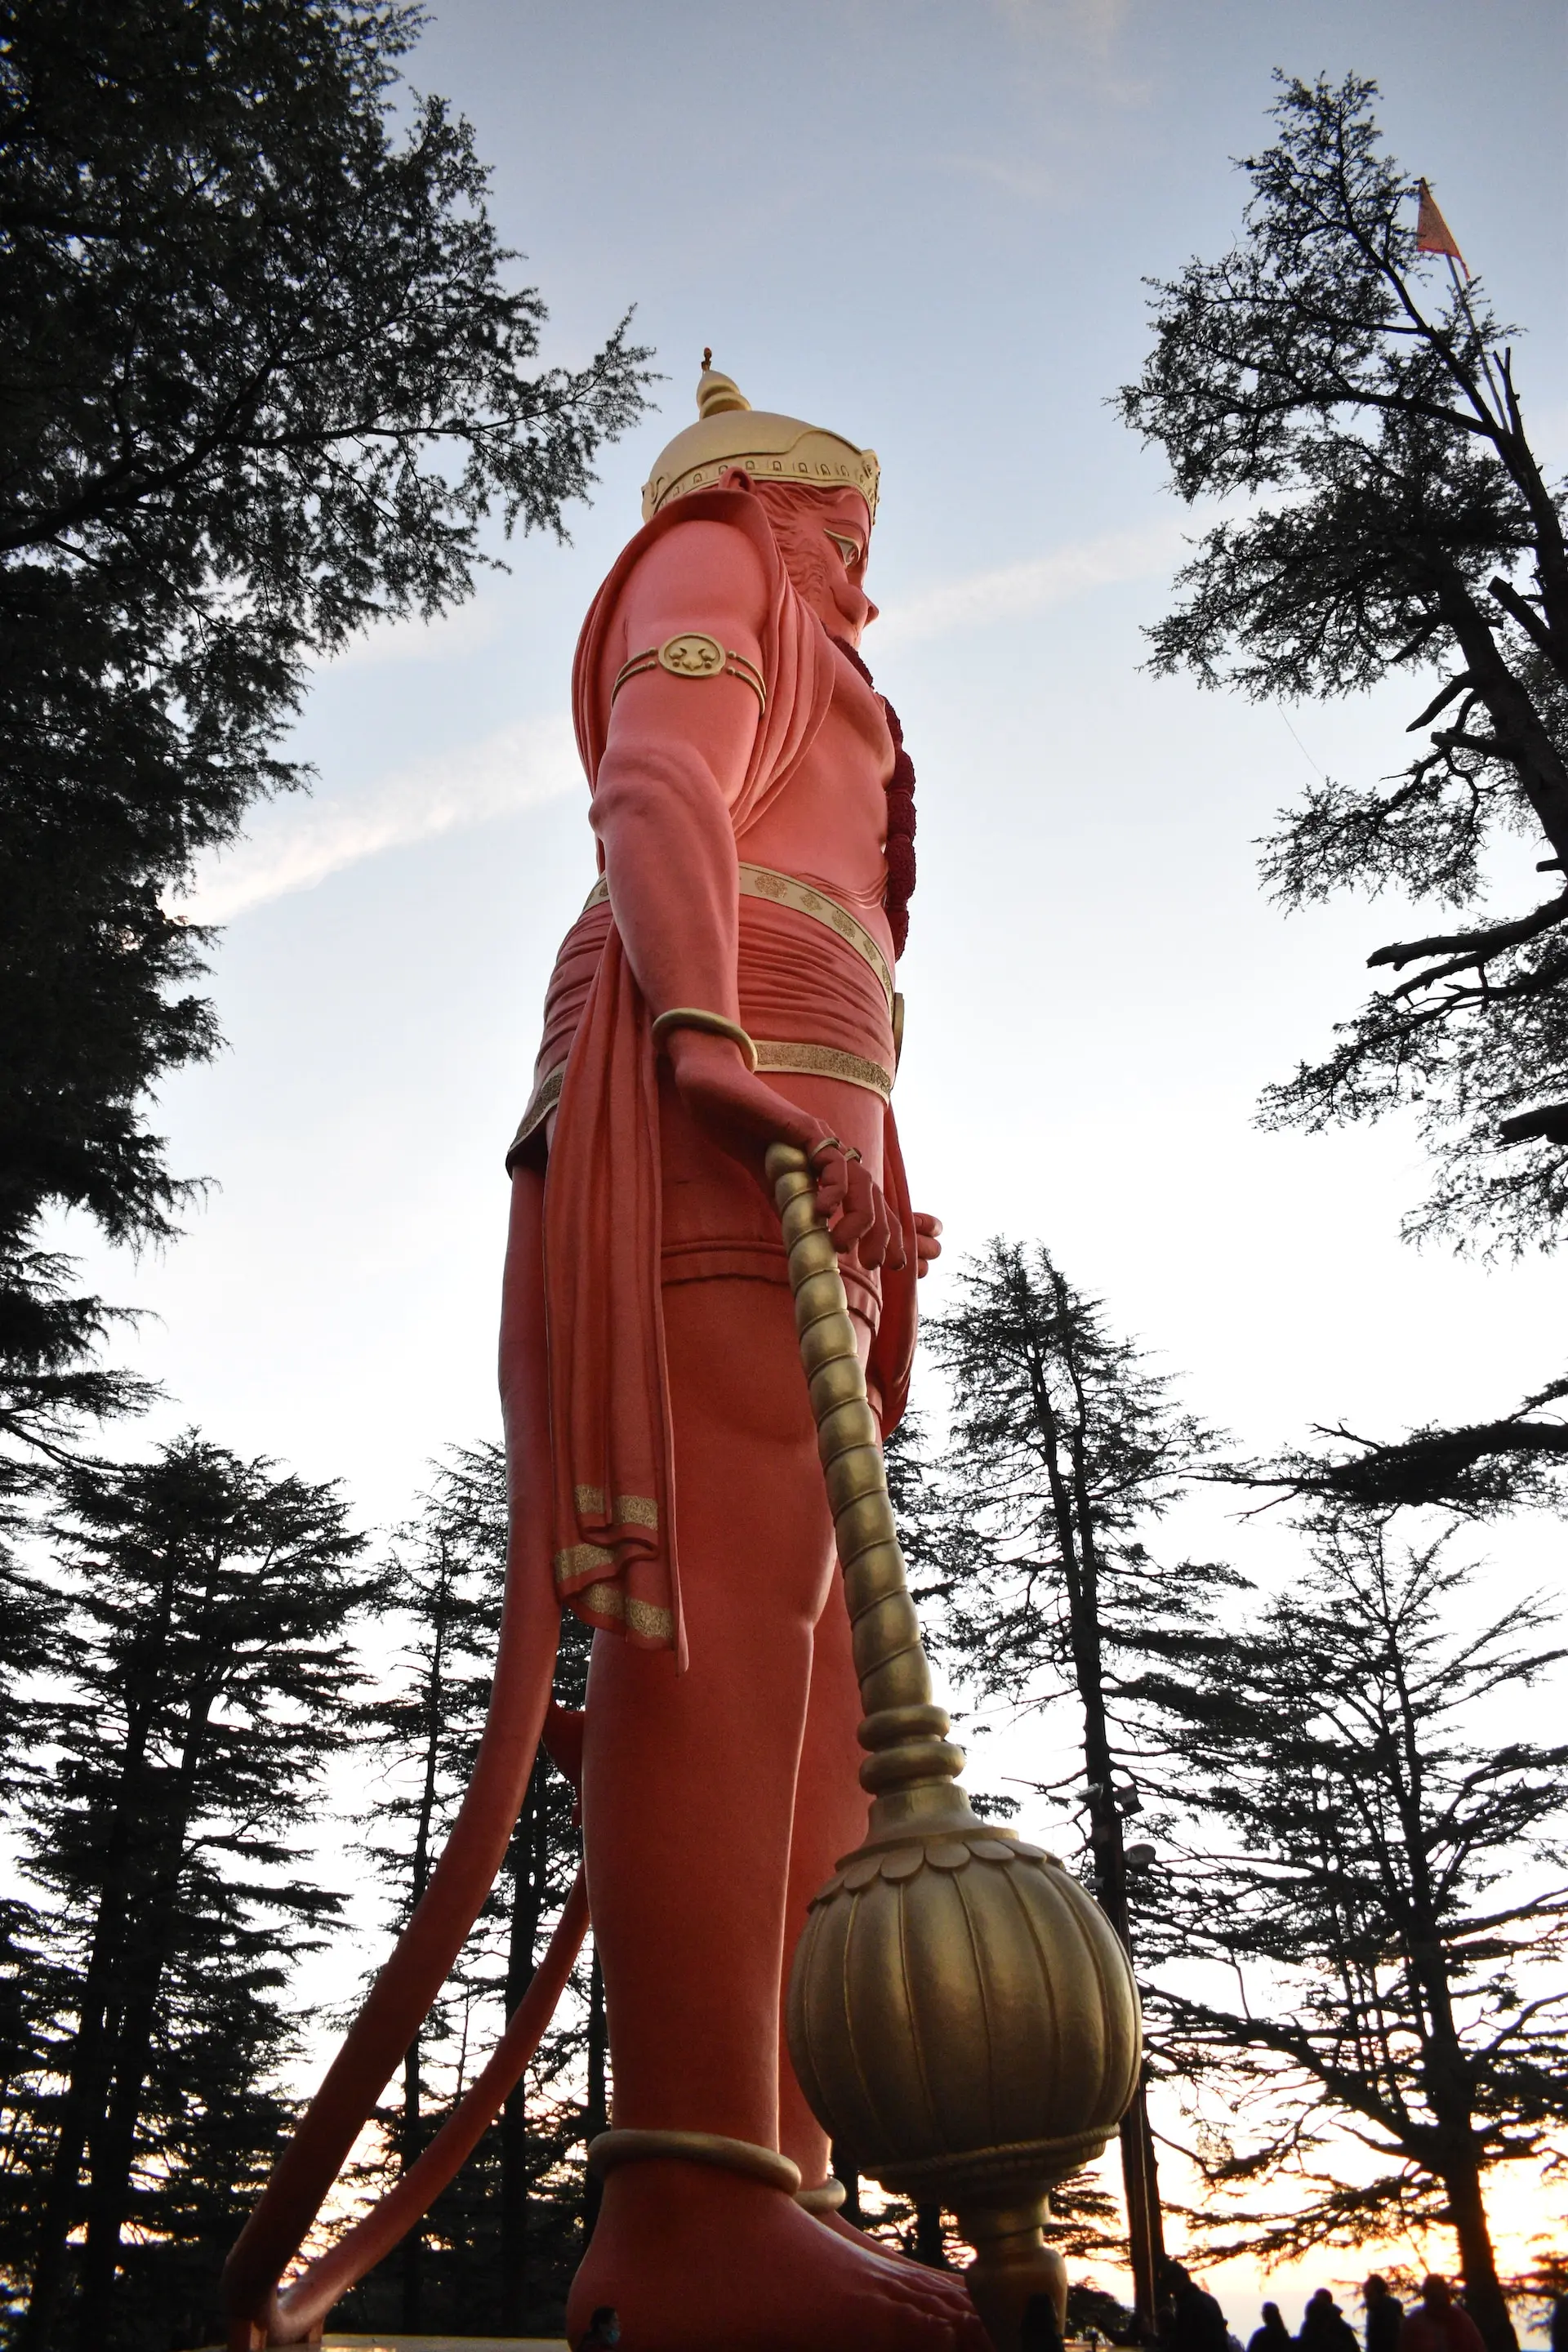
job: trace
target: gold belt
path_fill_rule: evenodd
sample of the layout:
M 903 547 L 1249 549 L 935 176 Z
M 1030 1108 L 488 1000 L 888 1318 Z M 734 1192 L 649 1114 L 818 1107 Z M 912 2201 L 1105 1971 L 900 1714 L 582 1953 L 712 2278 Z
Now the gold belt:
M 740 895 L 786 906 L 829 929 L 871 969 L 882 988 L 894 1025 L 896 1066 L 902 1028 L 902 999 L 894 992 L 891 970 L 875 937 L 839 902 L 794 876 L 743 861 L 738 866 Z M 805 1042 L 755 1039 L 758 1072 L 820 1076 L 859 1087 L 889 1101 L 893 1075 L 874 1060 L 837 1048 Z M 566 1067 L 563 1061 L 539 1079 L 508 1152 L 508 1166 L 521 1146 L 537 1131 L 559 1100 Z M 583 912 L 608 899 L 608 883 L 602 876 L 585 898 Z
M 789 907 L 828 928 L 868 964 L 879 980 L 891 1013 L 895 995 L 892 971 L 879 945 L 869 930 L 833 897 L 788 874 L 742 861 L 738 868 L 740 895 Z M 608 898 L 607 882 L 602 876 L 585 899 L 584 910 Z
M 862 1088 L 889 1101 L 894 1076 L 875 1061 L 838 1048 L 806 1042 L 754 1040 L 757 1073 L 790 1073 L 827 1077 Z M 508 1168 L 519 1150 L 541 1127 L 560 1098 L 566 1066 L 563 1061 L 545 1075 L 537 1084 L 507 1154 Z

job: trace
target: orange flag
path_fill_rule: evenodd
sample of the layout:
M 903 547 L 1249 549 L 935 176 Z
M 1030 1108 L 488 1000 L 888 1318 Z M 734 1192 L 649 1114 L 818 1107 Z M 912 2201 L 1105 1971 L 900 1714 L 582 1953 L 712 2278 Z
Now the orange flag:
M 1470 273 L 1462 254 L 1432 194 L 1428 182 L 1423 177 L 1418 184 L 1419 208 L 1415 237 L 1417 252 L 1441 255 L 1458 261 L 1468 279 Z

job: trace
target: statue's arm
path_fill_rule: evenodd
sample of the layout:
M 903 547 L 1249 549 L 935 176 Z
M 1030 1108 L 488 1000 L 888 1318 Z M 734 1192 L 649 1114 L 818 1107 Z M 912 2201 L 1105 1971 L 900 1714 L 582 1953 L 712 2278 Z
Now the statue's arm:
M 734 676 L 680 679 L 655 667 L 630 677 L 616 695 L 595 788 L 593 821 L 602 845 L 612 908 L 636 980 L 653 1014 L 690 1006 L 738 1020 L 738 856 L 731 812 L 746 778 L 761 714 L 754 688 Z M 685 631 L 702 631 L 760 668 L 768 585 L 760 556 L 745 533 L 726 523 L 700 520 L 680 525 L 654 542 L 623 590 L 621 659 L 629 659 Z M 829 1134 L 826 1126 L 748 1071 L 738 1045 L 709 1032 L 678 1027 L 665 1046 L 684 1103 L 718 1142 L 754 1166 L 773 1139 L 811 1150 Z M 879 1191 L 864 1171 L 834 1153 L 825 1158 L 817 1197 L 824 1214 L 837 1217 L 835 1242 L 873 1265 L 902 1252 Z
M 675 1005 L 696 1005 L 736 1020 L 738 929 L 737 851 L 730 811 L 745 778 L 761 715 L 756 693 L 738 677 L 678 678 L 657 667 L 629 678 L 616 697 L 595 790 L 592 819 L 602 845 L 612 907 L 637 983 L 655 1015 Z M 700 520 L 669 530 L 645 554 L 622 593 L 623 657 L 629 658 L 686 631 L 700 630 L 759 667 L 767 585 L 759 554 L 745 533 L 727 523 Z

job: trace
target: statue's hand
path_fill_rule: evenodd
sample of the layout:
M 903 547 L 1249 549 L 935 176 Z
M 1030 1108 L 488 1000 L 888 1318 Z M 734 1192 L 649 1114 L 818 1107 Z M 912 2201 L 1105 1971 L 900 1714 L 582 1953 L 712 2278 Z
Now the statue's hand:
M 942 1230 L 942 1220 L 929 1213 L 914 1212 L 913 1216 L 917 1262 L 917 1278 L 923 1278 L 931 1262 L 942 1255 L 941 1234 Z
M 731 1041 L 703 1031 L 681 1029 L 672 1032 L 665 1047 L 683 1104 L 715 1142 L 757 1174 L 767 1145 L 782 1139 L 812 1153 L 831 1137 L 826 1126 L 748 1071 L 739 1048 Z M 855 1249 L 866 1267 L 904 1265 L 903 1244 L 880 1190 L 862 1163 L 834 1149 L 818 1156 L 816 1205 L 830 1225 L 836 1248 L 843 1255 Z

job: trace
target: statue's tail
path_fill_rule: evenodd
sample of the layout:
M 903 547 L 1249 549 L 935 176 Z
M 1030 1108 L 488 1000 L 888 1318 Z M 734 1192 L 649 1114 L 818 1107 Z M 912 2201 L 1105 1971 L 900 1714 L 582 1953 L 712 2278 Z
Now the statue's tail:
M 295 2248 L 278 2255 L 284 2231 L 270 2227 L 265 2199 L 236 2247 L 225 2276 L 231 2317 L 230 2347 L 309 2341 L 311 2331 L 342 2296 L 395 2247 L 449 2183 L 478 2144 L 539 2046 L 570 1976 L 588 1924 L 586 1885 L 580 1868 L 563 1912 L 528 1990 L 516 2008 L 491 2058 L 426 2148 L 390 2191 L 323 2254 L 311 2263 L 280 2294 L 274 2290 L 277 2276 Z M 236 2311 L 240 2279 L 252 2284 L 265 2268 L 270 2278 L 264 2312 L 256 2312 L 253 2284 L 245 2313 Z
M 532 2056 L 558 2003 L 588 1925 L 586 1891 L 581 1872 L 543 1960 L 493 2056 L 428 2149 L 378 2205 L 279 2294 L 279 2282 L 301 2246 L 363 2125 L 444 1983 L 500 1868 L 525 1796 L 539 1744 L 539 1716 L 519 1699 L 528 1686 L 528 1612 L 510 1606 L 504 1612 L 490 1705 L 471 1782 L 427 1890 L 374 1987 L 224 2267 L 223 2291 L 230 2352 L 305 2341 L 330 2306 L 395 2244 L 459 2168 Z

